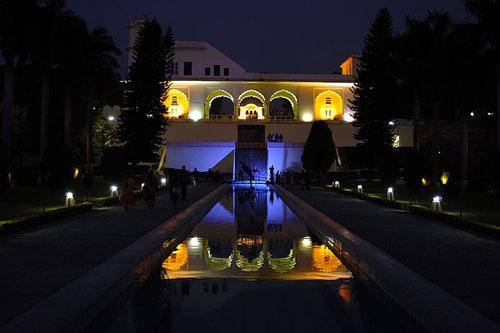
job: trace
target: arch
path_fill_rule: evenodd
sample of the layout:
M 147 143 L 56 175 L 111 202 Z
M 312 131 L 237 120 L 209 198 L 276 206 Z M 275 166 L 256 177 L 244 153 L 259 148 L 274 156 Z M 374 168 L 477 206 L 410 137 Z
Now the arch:
M 262 107 L 258 106 L 256 110 L 252 109 L 258 113 L 257 119 L 264 119 L 266 106 L 265 103 L 265 98 L 263 94 L 253 89 L 250 89 L 243 92 L 239 95 L 237 103 L 235 107 L 239 118 L 242 119 L 246 119 L 245 112 L 247 111 L 246 106 L 242 107 L 241 105 L 242 101 L 248 98 L 254 98 L 258 100 L 262 103 Z M 251 107 L 254 107 L 255 103 L 251 103 Z
M 234 105 L 234 99 L 232 95 L 228 92 L 222 89 L 218 89 L 214 91 L 207 95 L 205 103 L 205 118 L 209 118 L 209 113 L 212 102 L 217 98 L 225 98 L 229 99 Z
M 281 98 L 285 99 L 289 101 L 292 107 L 294 116 L 294 120 L 298 118 L 298 100 L 296 96 L 291 92 L 285 89 L 281 89 L 273 93 L 270 98 L 270 102 L 271 102 L 276 99 Z
M 331 90 L 327 90 L 322 92 L 316 96 L 315 101 L 315 119 L 328 120 L 332 120 L 343 119 L 343 101 L 341 96 L 336 92 Z
M 179 118 L 186 117 L 188 113 L 189 109 L 189 100 L 187 96 L 181 91 L 177 89 L 171 89 L 167 92 L 166 97 L 163 101 L 163 103 L 167 109 L 165 115 L 169 118 Z

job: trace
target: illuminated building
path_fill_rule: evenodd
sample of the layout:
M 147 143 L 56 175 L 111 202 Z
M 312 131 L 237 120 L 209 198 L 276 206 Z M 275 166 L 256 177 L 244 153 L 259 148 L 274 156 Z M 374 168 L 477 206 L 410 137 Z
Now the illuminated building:
M 357 142 L 353 137 L 354 129 L 352 125 L 353 117 L 349 104 L 352 94 L 351 90 L 357 68 L 357 56 L 349 57 L 341 66 L 341 74 L 282 74 L 250 73 L 226 55 L 206 42 L 177 41 L 171 87 L 165 100 L 167 108 L 165 116 L 173 120 L 166 132 L 166 167 L 179 168 L 184 165 L 190 170 L 196 168 L 203 172 L 209 168 L 238 175 L 241 160 L 259 170 L 256 178 L 266 178 L 267 170 L 272 165 L 276 171 L 292 170 L 297 171 L 302 170 L 301 154 L 311 126 L 310 121 L 325 120 L 331 128 L 336 146 L 340 148 L 356 146 Z M 395 130 L 400 147 L 413 146 L 412 124 L 399 121 Z M 129 26 L 129 51 L 132 49 L 141 20 L 137 20 Z M 272 134 L 279 135 L 283 140 L 268 140 Z M 245 149 L 259 150 L 259 154 L 249 154 Z M 303 58 L 315 59 L 305 53 Z M 129 64 L 133 61 L 129 52 Z

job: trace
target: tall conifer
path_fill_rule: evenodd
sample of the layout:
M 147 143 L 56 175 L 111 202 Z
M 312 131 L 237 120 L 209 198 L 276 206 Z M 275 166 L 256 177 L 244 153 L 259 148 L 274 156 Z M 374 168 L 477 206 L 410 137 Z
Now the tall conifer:
M 383 159 L 391 149 L 393 141 L 393 135 L 389 122 L 394 114 L 394 102 L 396 84 L 395 73 L 395 66 L 393 20 L 388 9 L 384 8 L 378 12 L 365 39 L 365 43 L 359 65 L 359 70 L 356 77 L 353 91 L 353 98 L 349 103 L 354 112 L 354 126 L 356 127 L 355 138 L 360 141 L 359 146 L 362 151 L 367 167 L 371 168 L 384 163 Z
M 170 28 L 164 31 L 156 20 L 146 19 L 139 31 L 134 46 L 134 61 L 130 67 L 125 100 L 126 107 L 121 114 L 120 119 L 119 136 L 125 147 L 130 162 L 146 161 L 151 162 L 158 160 L 157 153 L 163 141 L 164 132 L 168 122 L 164 116 L 165 108 L 163 101 L 170 84 L 175 43 Z

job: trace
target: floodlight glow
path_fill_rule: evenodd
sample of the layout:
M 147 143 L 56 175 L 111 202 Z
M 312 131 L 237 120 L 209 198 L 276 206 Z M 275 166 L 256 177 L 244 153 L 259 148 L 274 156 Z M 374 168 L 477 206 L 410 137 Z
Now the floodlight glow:
M 395 122 L 394 121 L 390 121 L 388 122 L 389 126 L 394 126 L 395 124 Z
M 357 185 L 357 191 L 360 193 L 364 192 L 363 191 L 363 186 L 361 185 Z
M 345 113 L 344 114 L 344 121 L 349 122 L 353 122 L 355 120 L 351 113 L 347 112 Z
M 114 121 L 115 119 L 115 117 L 111 115 L 110 114 L 107 118 L 108 121 Z
M 141 183 L 141 190 L 144 188 L 145 184 L 146 183 Z
M 470 112 L 470 116 L 473 117 L 475 116 L 475 113 L 474 112 Z
M 340 182 L 338 181 L 334 181 L 334 187 L 336 188 L 340 188 Z
M 311 113 L 305 113 L 304 115 L 303 113 L 302 120 L 305 122 L 311 122 L 313 119 L 313 117 Z
M 434 196 L 433 199 L 433 203 L 441 203 L 442 199 L 442 197 L 440 196 Z
M 308 247 L 309 247 L 313 244 L 312 243 L 311 237 L 307 236 L 307 237 L 302 238 L 301 242 L 303 246 Z
M 196 122 L 197 121 L 201 119 L 202 119 L 203 116 L 201 112 L 197 110 L 193 111 L 189 113 L 189 118 Z
M 112 185 L 111 187 L 110 185 L 110 189 L 112 192 L 116 192 L 118 188 L 116 185 Z
M 74 197 L 73 193 L 71 192 L 66 192 L 65 196 L 66 194 L 66 199 L 73 199 Z
M 76 200 L 75 202 L 74 196 L 72 192 L 66 192 L 65 197 L 65 207 L 71 207 L 76 205 Z
M 387 190 L 388 193 L 393 193 L 393 187 L 389 187 Z
M 388 187 L 386 196 L 387 198 L 387 200 L 391 201 L 395 201 L 394 190 L 394 188 L 392 187 Z
M 488 112 L 487 115 L 489 116 L 493 116 L 493 113 L 492 112 Z
M 162 186 L 166 186 L 167 181 L 165 177 L 162 177 L 160 180 Z

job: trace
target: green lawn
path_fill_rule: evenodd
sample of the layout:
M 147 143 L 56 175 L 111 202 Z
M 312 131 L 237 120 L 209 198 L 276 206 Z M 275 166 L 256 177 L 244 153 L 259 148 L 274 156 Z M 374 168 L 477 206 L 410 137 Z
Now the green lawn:
M 10 221 L 23 217 L 41 214 L 45 211 L 48 211 L 64 207 L 65 197 L 66 190 L 57 191 L 56 193 L 50 193 L 50 189 L 40 186 L 27 186 L 20 187 L 7 195 L 0 197 L 0 223 L 4 223 Z M 93 185 L 88 194 L 87 201 L 91 201 L 102 198 L 108 197 L 110 193 L 109 188 L 110 184 L 106 183 L 102 178 L 95 177 L 93 181 Z M 67 189 L 73 193 L 77 203 L 84 203 L 84 188 L 81 181 L 77 181 Z
M 500 226 L 500 199 L 484 193 L 465 193 L 459 197 L 449 197 L 442 195 L 443 198 L 442 205 L 443 212 L 457 216 L 461 216 L 466 219 L 477 222 Z M 400 202 L 423 206 L 430 208 L 432 199 L 435 194 L 442 194 L 440 193 L 431 191 L 419 192 L 415 192 L 404 186 L 394 186 L 395 199 Z M 361 182 L 365 194 L 373 195 L 378 197 L 385 198 L 388 185 L 381 183 L 377 183 Z M 357 187 L 358 182 L 345 182 L 341 186 L 345 189 L 350 189 L 355 191 Z

